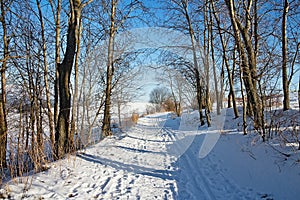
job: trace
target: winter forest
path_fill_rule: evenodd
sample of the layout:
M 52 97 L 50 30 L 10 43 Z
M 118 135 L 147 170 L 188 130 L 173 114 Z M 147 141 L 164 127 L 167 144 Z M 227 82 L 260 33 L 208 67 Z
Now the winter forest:
M 0 28 L 0 71 L 1 75 L 0 108 L 0 198 L 7 199 L 297 199 L 300 193 L 296 187 L 300 179 L 300 33 L 300 2 L 296 0 L 216 0 L 65 0 L 1 0 Z M 209 143 L 208 151 L 204 154 L 204 145 Z M 74 179 L 80 187 L 75 189 Z M 249 170 L 249 178 L 243 170 Z

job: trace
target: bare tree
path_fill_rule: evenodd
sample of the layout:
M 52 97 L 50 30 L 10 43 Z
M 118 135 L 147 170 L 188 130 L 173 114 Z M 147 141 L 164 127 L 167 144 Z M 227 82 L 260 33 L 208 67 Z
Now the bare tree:
M 181 115 L 181 114 L 183 103 L 184 88 L 185 82 L 184 78 L 177 70 L 166 68 L 163 73 L 157 78 L 162 84 L 166 84 L 170 89 L 172 97 L 173 102 L 174 100 L 175 112 L 178 117 Z
M 212 39 L 211 41 L 212 35 L 212 23 L 210 19 L 209 21 L 209 14 L 208 16 L 209 9 L 209 5 L 207 0 L 203 2 L 203 15 L 204 21 L 203 26 L 204 24 L 203 37 L 203 45 L 204 59 L 203 57 L 205 80 L 205 90 L 205 115 L 207 119 L 208 126 L 210 126 L 210 114 L 212 111 L 212 104 L 210 96 L 210 73 L 211 69 L 210 54 L 212 47 Z M 214 58 L 213 61 L 214 63 Z
M 196 47 L 195 34 L 192 22 L 188 9 L 188 1 L 181 0 L 180 2 L 176 2 L 180 8 L 181 8 L 187 23 L 189 35 L 191 40 L 191 44 L 193 60 L 193 65 L 194 65 L 193 69 L 195 78 L 197 94 L 198 108 L 199 106 L 200 121 L 201 125 L 204 125 L 204 121 L 202 111 L 202 86 L 200 78 L 199 66 L 197 58 Z M 209 127 L 210 125 L 210 120 L 208 116 L 207 121 Z M 207 104 L 206 107 L 208 106 Z
M 122 127 L 122 109 L 121 111 L 122 106 L 126 106 L 126 104 L 135 100 L 140 94 L 140 88 L 137 83 L 138 77 L 141 72 L 141 68 L 137 64 L 132 63 L 138 63 L 137 57 L 141 52 L 123 52 L 115 62 L 115 74 L 113 82 L 112 99 L 113 104 L 117 106 L 117 113 L 119 122 L 119 126 Z
M 212 5 L 210 4 L 209 8 L 210 12 L 209 13 L 209 31 L 211 44 L 211 54 L 212 64 L 214 80 L 214 87 L 216 99 L 217 107 L 217 114 L 220 115 L 221 113 L 221 109 L 222 99 L 219 92 L 218 85 L 217 74 L 216 69 L 215 52 L 214 41 L 213 24 L 214 20 L 213 22 L 212 9 Z
M 2 182 L 2 180 L 3 168 L 6 167 L 6 163 L 7 137 L 7 119 L 6 98 L 6 76 L 7 64 L 9 57 L 9 41 L 7 33 L 6 18 L 6 14 L 8 10 L 7 5 L 8 1 L 1 0 L 1 14 L 0 18 L 2 27 L 3 37 L 2 35 L 3 49 L 3 53 L 2 64 L 0 74 L 1 72 L 1 84 L 0 105 L 0 174 L 0 182 Z
M 197 86 L 194 71 L 194 67 L 193 63 L 188 61 L 184 58 L 173 54 L 167 51 L 161 53 L 162 62 L 165 66 L 163 75 L 157 79 L 164 82 L 164 84 L 168 82 L 167 86 L 171 89 L 172 94 L 174 91 L 173 99 L 175 104 L 181 104 L 178 108 L 179 112 L 179 107 L 183 108 L 184 105 L 181 103 L 185 102 L 187 107 L 188 108 L 199 109 L 199 103 L 196 96 L 197 94 Z M 203 108 L 205 101 L 203 100 L 204 96 L 203 95 L 206 91 L 202 80 L 202 85 L 201 92 L 202 98 L 201 103 Z
M 102 136 L 108 136 L 112 134 L 110 129 L 111 129 L 110 125 L 111 117 L 111 98 L 113 86 L 112 83 L 114 76 L 115 69 L 114 64 L 116 57 L 114 57 L 115 43 L 115 37 L 117 30 L 121 28 L 129 17 L 131 16 L 133 10 L 141 6 L 141 2 L 137 0 L 134 0 L 127 4 L 123 10 L 118 10 L 118 0 L 111 0 L 108 5 L 110 6 L 109 20 L 110 20 L 108 40 L 107 56 L 106 79 L 105 99 L 104 108 L 104 113 L 102 129 Z
M 49 122 L 50 136 L 53 149 L 54 149 L 55 136 L 54 121 L 53 114 L 51 108 L 50 88 L 48 78 L 49 77 L 47 55 L 47 49 L 45 31 L 44 17 L 43 15 L 40 3 L 40 0 L 36 0 L 38 11 L 41 30 L 42 48 L 44 73 L 44 80 L 46 97 L 47 113 L 48 118 Z
M 80 126 L 80 132 L 79 130 L 81 140 L 85 140 L 85 136 L 87 133 L 87 137 L 86 141 L 80 141 L 89 144 L 90 142 L 93 128 L 102 126 L 100 122 L 98 124 L 98 118 L 102 113 L 104 105 L 104 101 L 105 93 L 103 92 L 105 89 L 105 61 L 99 58 L 105 57 L 104 51 L 103 47 L 93 48 L 88 44 L 86 51 L 87 51 L 82 68 L 78 71 L 80 72 L 81 86 L 79 90 L 78 105 L 78 114 L 77 116 L 80 120 L 78 126 Z M 90 43 L 93 38 L 89 38 L 87 43 Z M 90 48 L 94 49 L 92 52 Z
M 247 99 L 249 102 L 248 106 L 248 110 L 250 115 L 254 115 L 254 122 L 257 129 L 263 128 L 263 117 L 260 99 L 258 95 L 258 92 L 256 87 L 257 83 L 257 79 L 256 60 L 255 53 L 252 44 L 250 32 L 251 24 L 251 15 L 250 15 L 252 7 L 252 1 L 248 1 L 248 2 L 244 4 L 244 12 L 245 12 L 243 21 L 245 19 L 244 25 L 240 20 L 236 12 L 236 8 L 235 4 L 233 0 L 225 0 L 228 9 L 234 33 L 235 42 L 241 59 L 241 65 L 243 74 L 243 78 L 246 89 L 247 95 Z M 265 140 L 265 135 L 263 132 L 262 135 L 263 139 Z M 241 38 L 242 35 L 243 41 Z
M 217 24 L 218 32 L 220 38 L 222 49 L 223 59 L 226 67 L 228 78 L 229 85 L 230 91 L 228 97 L 228 105 L 230 105 L 230 101 L 232 100 L 235 117 L 238 118 L 239 116 L 238 110 L 236 102 L 234 87 L 234 84 L 232 72 L 234 71 L 233 69 L 231 73 L 229 61 L 226 51 L 226 46 L 224 37 L 222 31 L 221 23 L 217 13 L 216 11 L 215 4 L 213 0 L 210 1 L 210 2 L 212 6 L 212 11 Z
M 81 11 L 90 1 L 83 3 L 79 0 L 70 0 L 70 13 L 68 23 L 68 29 L 66 49 L 64 57 L 62 63 L 58 64 L 59 80 L 59 102 L 60 100 L 59 109 L 58 122 L 57 122 L 55 139 L 56 141 L 56 152 L 57 160 L 61 158 L 67 153 L 71 152 L 75 150 L 74 137 L 71 133 L 70 128 L 70 123 L 71 99 L 70 82 L 70 78 L 78 45 L 80 27 Z
M 111 101 L 112 85 L 112 81 L 114 73 L 114 56 L 113 58 L 114 52 L 114 42 L 116 31 L 115 21 L 116 19 L 116 9 L 118 2 L 118 0 L 112 0 L 111 3 L 110 25 L 109 33 L 108 52 L 108 57 L 106 73 L 106 88 L 105 93 L 104 116 L 103 121 L 102 132 L 103 136 L 107 136 L 111 135 L 110 125 L 111 115 Z
M 157 87 L 152 90 L 150 94 L 150 98 L 149 102 L 154 104 L 157 105 L 157 111 L 161 111 L 163 103 L 168 99 L 169 99 L 171 95 L 168 89 L 164 87 Z

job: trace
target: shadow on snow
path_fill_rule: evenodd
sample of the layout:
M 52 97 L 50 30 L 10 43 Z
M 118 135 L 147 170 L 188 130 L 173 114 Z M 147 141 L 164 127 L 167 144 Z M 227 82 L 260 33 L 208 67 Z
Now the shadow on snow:
M 202 135 L 185 136 L 188 137 L 192 137 L 190 144 L 179 158 L 177 158 L 175 162 L 171 163 L 171 166 L 164 166 L 167 168 L 163 170 L 159 170 L 148 167 L 143 166 L 139 166 L 138 163 L 131 163 L 129 164 L 85 153 L 81 153 L 77 154 L 77 156 L 87 161 L 103 165 L 109 166 L 117 170 L 123 170 L 129 172 L 161 179 L 166 180 L 176 180 L 177 190 L 176 192 L 173 185 L 170 185 L 170 189 L 173 194 L 174 199 L 198 199 L 202 197 L 205 198 L 212 195 L 210 191 L 206 187 L 202 188 L 204 184 L 202 178 L 203 174 L 198 172 L 199 162 L 202 162 L 199 157 L 199 152 L 200 148 L 206 134 L 200 134 Z M 163 129 L 167 135 L 171 138 L 177 137 L 175 131 L 179 129 L 180 120 L 178 119 L 168 119 L 164 125 Z M 163 152 L 155 152 L 147 150 L 144 150 L 121 146 L 120 145 L 115 147 L 131 152 L 135 153 L 135 152 L 155 155 L 156 154 L 168 154 Z M 133 139 L 161 143 L 166 141 L 158 140 L 148 140 L 146 139 L 128 135 L 125 136 Z M 201 128 L 204 130 L 207 128 Z

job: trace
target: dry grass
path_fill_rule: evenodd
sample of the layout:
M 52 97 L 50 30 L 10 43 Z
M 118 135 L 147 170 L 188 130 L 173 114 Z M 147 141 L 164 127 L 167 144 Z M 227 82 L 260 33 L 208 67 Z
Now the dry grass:
M 134 124 L 136 124 L 139 118 L 139 115 L 137 113 L 133 113 L 131 119 Z

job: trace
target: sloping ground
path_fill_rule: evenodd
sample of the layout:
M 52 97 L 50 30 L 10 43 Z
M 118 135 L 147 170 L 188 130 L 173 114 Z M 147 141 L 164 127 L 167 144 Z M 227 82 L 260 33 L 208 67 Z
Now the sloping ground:
M 167 113 L 141 118 L 136 126 L 124 134 L 105 139 L 98 144 L 64 160 L 54 163 L 50 170 L 28 177 L 22 178 L 23 183 L 15 184 L 11 182 L 4 187 L 9 193 L 11 199 L 143 199 L 273 199 L 296 199 L 299 195 L 300 175 L 300 167 L 294 161 L 299 154 L 294 155 L 287 159 L 265 144 L 261 143 L 253 136 L 245 137 L 238 133 L 236 129 L 228 131 L 219 138 L 219 132 L 225 123 L 234 123 L 231 114 L 225 110 L 222 116 L 213 117 L 215 126 L 208 129 L 204 127 L 198 131 L 198 113 L 184 114 L 181 119 L 171 119 Z M 257 144 L 255 146 L 251 145 L 254 140 Z

